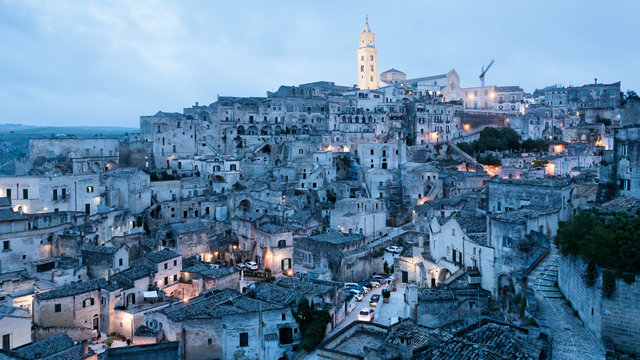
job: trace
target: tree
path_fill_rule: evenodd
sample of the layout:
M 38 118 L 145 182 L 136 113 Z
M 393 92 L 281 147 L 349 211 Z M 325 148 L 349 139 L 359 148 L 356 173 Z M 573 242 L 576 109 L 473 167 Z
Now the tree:
M 619 278 L 623 278 L 627 282 L 633 282 L 636 275 L 640 275 L 640 228 L 640 216 L 619 212 L 608 212 L 596 209 L 584 209 L 578 211 L 570 221 L 560 222 L 555 242 L 563 255 L 579 256 L 588 264 L 587 269 L 588 276 L 597 276 L 598 271 L 593 269 L 594 265 L 607 270 Z M 615 288 L 615 284 L 603 284 L 609 287 L 608 291 Z M 601 271 L 604 277 L 605 272 Z M 592 281 L 587 278 L 587 282 Z
M 627 90 L 627 92 L 621 96 L 622 100 L 621 102 L 621 106 L 624 106 L 626 103 L 631 102 L 640 102 L 640 97 L 635 91 L 631 90 Z
M 291 311 L 300 329 L 302 335 L 302 339 L 300 346 L 307 351 L 311 351 L 317 347 L 325 336 L 327 325 L 330 321 L 331 318 L 329 312 L 325 309 L 320 310 L 314 309 L 306 298 L 301 298 L 297 305 L 297 309 Z

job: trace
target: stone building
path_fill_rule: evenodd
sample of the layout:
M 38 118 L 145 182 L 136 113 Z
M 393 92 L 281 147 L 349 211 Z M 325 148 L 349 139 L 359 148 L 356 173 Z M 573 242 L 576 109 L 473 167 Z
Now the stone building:
M 357 198 L 353 199 L 343 199 L 336 202 L 335 207 L 331 212 L 330 224 L 331 228 L 340 232 L 361 234 L 368 238 L 376 238 L 382 236 L 387 230 L 386 222 L 387 218 L 386 204 L 382 201 L 377 199 Z
M 151 253 L 146 256 L 146 264 L 154 271 L 153 282 L 158 288 L 162 289 L 179 281 L 180 273 L 182 270 L 182 256 L 179 254 L 172 251 L 166 248 L 157 252 Z
M 110 294 L 119 289 L 101 278 L 61 286 L 52 290 L 35 295 L 33 307 L 33 322 L 42 327 L 74 327 L 96 329 L 106 332 L 110 332 L 108 318 L 110 307 L 106 298 L 110 298 Z
M 256 261 L 261 269 L 270 269 L 273 275 L 292 275 L 293 267 L 293 235 L 291 231 L 282 226 L 271 223 L 265 223 L 256 228 L 255 234 L 257 249 L 257 253 L 255 257 Z
M 551 207 L 560 210 L 560 220 L 567 220 L 571 214 L 572 208 L 571 202 L 573 190 L 572 184 L 569 180 L 551 178 L 543 179 L 504 179 L 495 177 L 486 182 L 487 188 L 488 211 L 492 213 L 502 213 L 511 210 L 519 209 L 526 206 L 532 206 L 540 208 L 547 208 Z
M 615 145 L 613 149 L 614 163 L 614 174 L 617 185 L 617 191 L 620 195 L 640 198 L 640 127 L 636 125 L 631 125 L 621 128 L 615 129 Z
M 29 310 L 10 306 L 0 305 L 0 338 L 2 341 L 2 350 L 8 350 L 20 347 L 31 342 L 31 318 Z
M 458 138 L 467 134 L 470 129 L 464 129 L 460 120 L 460 115 L 463 110 L 462 103 L 458 102 L 449 102 L 445 103 L 441 102 L 441 98 L 427 98 L 414 101 L 407 105 L 408 135 L 416 145 L 423 145 L 441 143 Z
M 481 111 L 496 112 L 514 114 L 523 113 L 525 108 L 524 97 L 524 91 L 518 86 L 492 86 L 466 88 L 462 89 L 464 92 L 464 109 L 468 111 Z
M 129 249 L 125 244 L 118 247 L 111 246 L 89 245 L 84 245 L 82 249 L 82 259 L 84 263 L 88 268 L 88 274 L 90 278 L 104 278 L 109 279 L 112 274 L 128 269 L 130 264 L 129 253 Z
M 20 209 L 25 213 L 62 212 L 66 211 L 81 212 L 91 215 L 97 212 L 100 201 L 100 182 L 97 174 L 80 174 L 75 175 L 30 176 L 20 177 L 0 177 L 0 197 L 7 197 L 11 199 L 13 208 L 16 212 Z
M 198 255 L 202 255 L 210 251 L 210 245 L 209 243 L 210 233 L 206 223 L 201 220 L 190 220 L 180 223 L 176 223 L 164 226 L 158 229 L 157 234 L 157 245 L 161 248 L 165 248 L 174 251 L 184 257 L 189 257 Z
M 81 139 L 74 137 L 57 137 L 53 138 L 29 138 L 29 151 L 30 169 L 56 170 L 75 174 L 106 171 L 114 169 L 119 165 L 120 161 L 119 157 L 120 143 L 118 139 L 108 138 L 95 138 Z M 46 162 L 51 162 L 59 157 L 61 157 L 71 163 L 71 169 L 57 167 L 49 168 Z
M 291 312 L 295 299 L 292 292 L 272 285 L 268 292 L 259 292 L 253 297 L 230 289 L 220 290 L 213 290 L 197 297 L 146 315 L 147 326 L 152 329 L 163 332 L 167 341 L 181 341 L 184 348 L 183 359 L 190 360 L 217 358 L 222 359 L 276 359 L 293 356 L 293 345 L 298 343 L 300 338 L 297 324 Z
M 327 233 L 305 237 L 294 238 L 294 253 L 293 258 L 294 272 L 304 274 L 311 270 L 318 269 L 330 269 L 332 281 L 358 281 L 368 278 L 374 272 L 381 272 L 383 267 L 382 250 L 387 244 L 382 243 L 377 247 L 367 245 L 365 236 L 357 234 L 349 234 L 331 231 Z
M 146 173 L 135 168 L 120 168 L 101 175 L 101 185 L 105 190 L 104 196 L 105 198 L 105 205 L 128 210 L 134 214 L 139 214 L 149 207 L 151 202 L 150 176 Z

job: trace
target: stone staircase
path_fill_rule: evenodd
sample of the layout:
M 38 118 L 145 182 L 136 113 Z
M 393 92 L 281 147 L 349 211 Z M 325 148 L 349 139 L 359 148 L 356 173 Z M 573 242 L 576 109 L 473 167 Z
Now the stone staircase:
M 557 286 L 558 276 L 558 263 L 559 257 L 556 247 L 552 245 L 551 250 L 544 260 L 529 274 L 529 286 L 544 298 L 564 298 Z

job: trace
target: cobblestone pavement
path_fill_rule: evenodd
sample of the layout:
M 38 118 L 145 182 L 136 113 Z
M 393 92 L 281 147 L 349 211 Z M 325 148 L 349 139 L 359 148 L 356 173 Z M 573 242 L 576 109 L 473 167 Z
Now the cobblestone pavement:
M 568 306 L 564 298 L 557 287 L 557 267 L 558 253 L 554 246 L 547 258 L 529 275 L 529 284 L 535 291 L 538 307 L 538 318 L 541 326 L 547 326 L 552 336 L 552 360 L 595 360 L 605 359 L 605 351 L 599 340 L 587 329 L 579 318 L 574 314 L 573 309 Z

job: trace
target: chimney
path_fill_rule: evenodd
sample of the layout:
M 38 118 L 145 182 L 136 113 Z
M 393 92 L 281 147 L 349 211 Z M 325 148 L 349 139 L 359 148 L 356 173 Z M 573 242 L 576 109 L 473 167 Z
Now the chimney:
M 199 106 L 199 102 L 195 102 L 195 106 L 198 107 Z
M 594 84 L 597 84 L 597 78 L 594 79 Z
M 401 336 L 400 339 L 401 345 L 405 346 L 401 349 L 402 353 L 402 359 L 404 360 L 408 360 L 412 359 L 413 355 L 412 340 L 410 336 L 404 337 L 406 336 Z
M 88 348 L 88 340 L 84 339 L 86 340 L 82 340 L 82 344 L 83 354 L 87 355 L 89 351 Z

